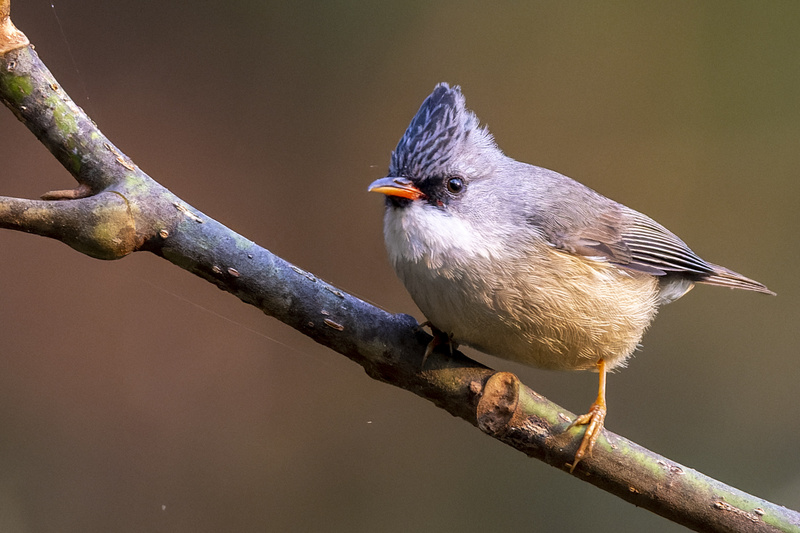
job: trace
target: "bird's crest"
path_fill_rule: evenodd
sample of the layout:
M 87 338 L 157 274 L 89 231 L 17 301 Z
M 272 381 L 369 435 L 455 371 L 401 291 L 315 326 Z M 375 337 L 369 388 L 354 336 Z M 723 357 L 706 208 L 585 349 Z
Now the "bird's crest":
M 390 167 L 390 175 L 422 178 L 439 174 L 448 169 L 452 159 L 466 148 L 465 144 L 469 143 L 478 146 L 495 145 L 491 135 L 485 128 L 481 128 L 478 119 L 473 112 L 466 108 L 465 101 L 459 86 L 450 87 L 447 83 L 440 83 L 426 99 L 404 133 L 392 155 Z

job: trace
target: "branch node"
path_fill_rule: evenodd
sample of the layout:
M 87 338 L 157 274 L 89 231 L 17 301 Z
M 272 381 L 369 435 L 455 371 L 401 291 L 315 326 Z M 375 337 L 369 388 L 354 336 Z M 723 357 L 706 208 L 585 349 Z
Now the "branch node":
M 10 18 L 10 0 L 0 0 L 0 56 L 8 52 L 21 47 L 28 46 L 30 43 L 26 35 L 15 27 Z
M 479 428 L 486 433 L 493 436 L 499 436 L 505 432 L 509 423 L 517 409 L 519 402 L 519 390 L 520 384 L 519 380 L 514 374 L 507 372 L 498 372 L 491 375 L 484 386 L 482 394 L 477 406 L 477 423 Z M 472 383 L 470 389 L 474 391 Z

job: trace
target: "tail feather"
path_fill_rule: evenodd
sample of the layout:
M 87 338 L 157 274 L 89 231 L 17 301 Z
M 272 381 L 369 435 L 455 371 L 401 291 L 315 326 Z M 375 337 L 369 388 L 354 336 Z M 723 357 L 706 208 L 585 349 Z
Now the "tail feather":
M 712 272 L 698 281 L 699 283 L 753 291 L 772 295 L 776 294 L 761 283 L 719 265 L 709 264 L 713 268 Z

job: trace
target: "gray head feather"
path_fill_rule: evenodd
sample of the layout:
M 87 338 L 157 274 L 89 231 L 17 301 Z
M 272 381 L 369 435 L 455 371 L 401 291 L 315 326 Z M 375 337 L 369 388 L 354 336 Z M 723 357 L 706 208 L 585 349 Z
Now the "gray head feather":
M 450 87 L 445 83 L 440 83 L 423 103 L 402 137 L 392 155 L 389 171 L 389 175 L 409 177 L 420 179 L 445 173 L 454 166 L 460 166 L 453 160 L 462 155 L 474 158 L 488 151 L 499 153 L 491 135 L 486 128 L 480 127 L 479 121 L 473 112 L 466 108 L 464 99 L 459 86 Z

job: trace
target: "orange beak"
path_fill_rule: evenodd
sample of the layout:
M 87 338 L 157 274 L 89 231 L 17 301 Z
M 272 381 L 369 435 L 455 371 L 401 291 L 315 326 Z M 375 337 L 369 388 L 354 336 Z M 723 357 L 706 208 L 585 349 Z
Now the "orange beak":
M 386 177 L 377 180 L 370 184 L 368 188 L 368 192 L 376 192 L 391 196 L 399 197 L 414 200 L 425 197 L 425 194 L 416 187 L 410 179 L 401 177 Z

